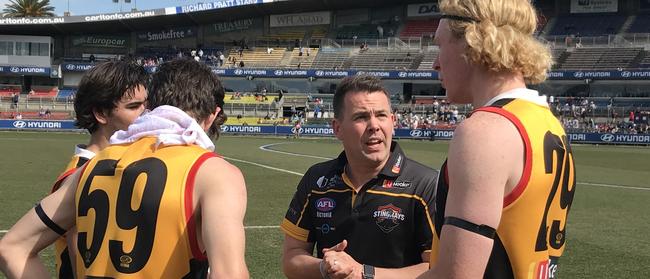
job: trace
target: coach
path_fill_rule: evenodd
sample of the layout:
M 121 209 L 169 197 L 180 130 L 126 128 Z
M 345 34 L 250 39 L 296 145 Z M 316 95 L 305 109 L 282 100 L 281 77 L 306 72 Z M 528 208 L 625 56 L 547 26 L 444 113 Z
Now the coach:
M 314 165 L 309 169 L 300 182 L 281 226 L 285 234 L 282 263 L 284 274 L 289 278 L 378 278 L 421 274 L 428 269 L 428 257 L 434 230 L 432 225 L 434 189 L 437 179 L 436 171 L 407 158 L 397 143 L 392 141 L 394 117 L 391 111 L 389 95 L 377 78 L 366 76 L 355 76 L 344 79 L 335 92 L 333 129 L 338 139 L 342 142 L 344 150 L 336 159 Z M 316 245 L 316 257 L 312 256 Z

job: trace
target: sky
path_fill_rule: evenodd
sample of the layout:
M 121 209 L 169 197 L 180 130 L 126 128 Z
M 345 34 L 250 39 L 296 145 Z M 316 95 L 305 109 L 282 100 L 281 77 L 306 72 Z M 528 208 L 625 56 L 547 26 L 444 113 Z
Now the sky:
M 71 15 L 84 15 L 104 13 L 110 13 L 123 11 L 124 12 L 130 11 L 133 8 L 137 7 L 138 10 L 146 10 L 160 8 L 180 6 L 191 4 L 210 2 L 210 0 L 131 0 L 131 3 L 126 4 L 123 0 L 119 0 L 119 3 L 114 3 L 113 0 L 50 0 L 50 5 L 55 7 L 55 14 L 59 16 L 63 16 L 63 13 L 68 10 L 68 4 Z M 5 8 L 5 4 L 9 3 L 9 0 L 0 0 L 0 11 Z

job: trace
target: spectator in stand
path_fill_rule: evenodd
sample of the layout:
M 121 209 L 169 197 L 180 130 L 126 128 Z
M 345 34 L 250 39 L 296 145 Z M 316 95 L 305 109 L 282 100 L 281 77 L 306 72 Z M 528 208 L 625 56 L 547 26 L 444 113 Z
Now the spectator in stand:
M 239 63 L 239 67 L 242 68 L 244 68 L 245 67 L 244 60 L 241 60 Z
M 17 109 L 18 107 L 19 98 L 19 94 L 15 93 L 12 93 L 12 100 L 11 109 Z

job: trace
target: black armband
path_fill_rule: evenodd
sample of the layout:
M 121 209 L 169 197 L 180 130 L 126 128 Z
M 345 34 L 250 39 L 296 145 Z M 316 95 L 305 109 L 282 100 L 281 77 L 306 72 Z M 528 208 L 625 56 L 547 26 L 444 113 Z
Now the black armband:
M 35 211 L 38 216 L 45 225 L 52 230 L 58 234 L 62 236 L 66 233 L 66 230 L 65 230 L 59 226 L 51 219 L 47 215 L 42 208 L 41 204 L 40 203 L 35 207 Z
M 497 231 L 493 228 L 484 224 L 480 225 L 464 220 L 464 219 L 448 216 L 449 217 L 445 217 L 444 222 L 445 225 L 451 225 L 462 229 L 468 231 L 478 234 L 491 239 L 494 239 L 496 232 Z

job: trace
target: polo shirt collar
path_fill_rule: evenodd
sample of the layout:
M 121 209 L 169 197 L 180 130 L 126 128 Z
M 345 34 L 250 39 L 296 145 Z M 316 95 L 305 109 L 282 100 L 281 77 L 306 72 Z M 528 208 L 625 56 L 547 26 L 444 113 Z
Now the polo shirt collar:
M 389 177 L 394 178 L 398 177 L 402 172 L 405 166 L 406 162 L 406 157 L 403 151 L 399 145 L 396 141 L 392 141 L 391 143 L 389 159 L 387 161 L 385 165 L 379 174 Z M 337 163 L 335 169 L 335 173 L 342 174 L 347 163 L 347 159 L 344 151 L 339 154 L 337 158 Z

